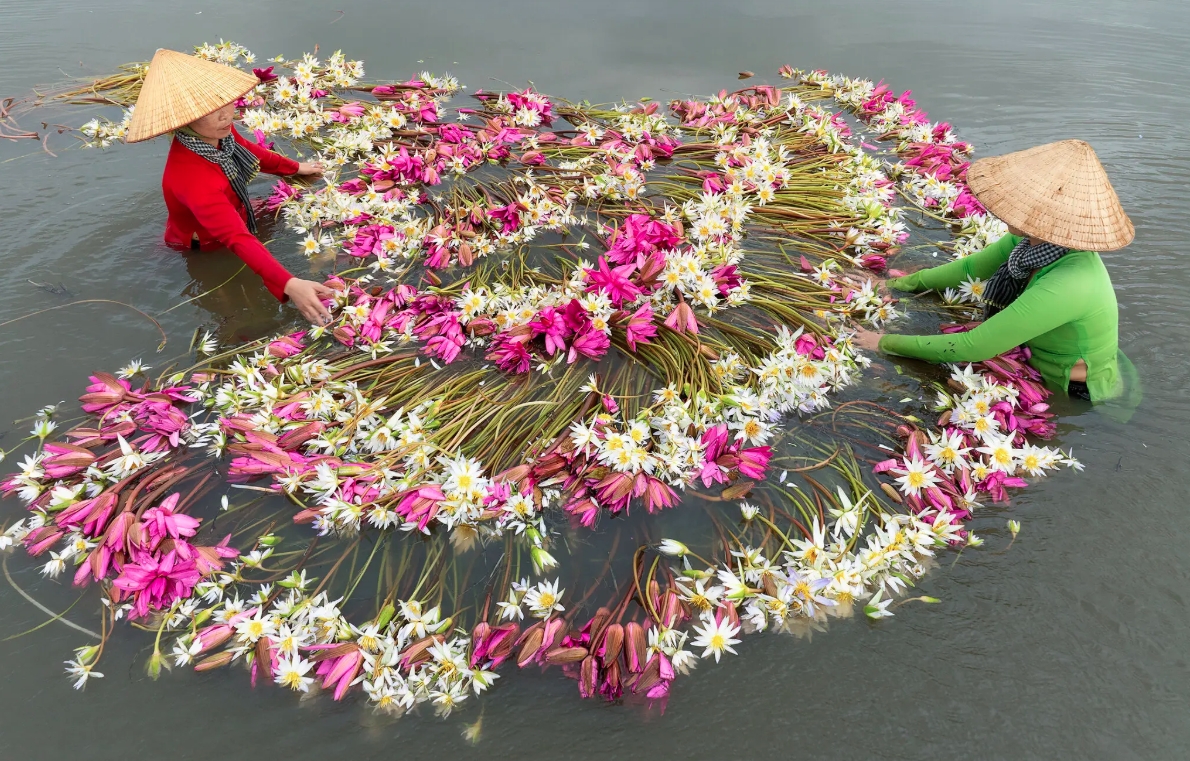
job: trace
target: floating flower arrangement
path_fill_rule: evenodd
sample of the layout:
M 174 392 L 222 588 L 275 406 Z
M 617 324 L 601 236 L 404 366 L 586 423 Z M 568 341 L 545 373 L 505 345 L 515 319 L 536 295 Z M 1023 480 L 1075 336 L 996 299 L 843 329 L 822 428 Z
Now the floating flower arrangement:
M 242 122 L 263 146 L 282 139 L 328 165 L 325 181 L 313 187 L 278 182 L 262 207 L 284 221 L 306 255 L 334 260 L 332 324 L 225 348 L 208 332 L 192 342 L 200 361 L 151 378 L 142 363 L 90 377 L 80 420 L 67 427 L 56 407 L 42 410 L 19 470 L 0 486 L 30 511 L 0 534 L 0 548 L 23 546 L 47 576 L 98 587 L 103 604 L 100 642 L 79 648 L 66 668 L 78 688 L 97 676 L 104 647 L 124 620 L 156 634 L 147 669 L 245 667 L 252 681 L 342 699 L 353 693 L 396 714 L 427 703 L 444 716 L 519 668 L 553 668 L 576 681 L 582 698 L 661 700 L 700 660 L 734 654 L 743 634 L 771 630 L 806 632 L 858 608 L 871 618 L 889 617 L 938 552 L 981 542 L 965 525 L 982 500 L 1007 501 L 1007 491 L 1075 459 L 1036 442 L 1055 433 L 1045 390 L 1022 350 L 954 371 L 939 387 L 935 425 L 864 400 L 857 382 L 870 362 L 851 345 L 848 324 L 896 320 L 898 309 L 864 274 L 885 269 L 911 235 L 906 207 L 938 220 L 955 256 L 976 251 L 1003 231 L 962 182 L 971 147 L 884 85 L 782 68 L 787 86 L 757 85 L 703 99 L 594 106 L 551 98 L 532 90 L 472 93 L 467 106 L 449 105 L 464 89 L 454 78 L 424 73 L 400 83 L 363 85 L 363 63 L 336 55 L 271 60 L 240 105 Z M 63 94 L 64 99 L 129 105 L 146 67 L 132 64 L 122 74 Z M 124 121 L 93 119 L 79 130 L 86 145 L 104 147 L 122 140 Z M 223 42 L 198 48 L 199 56 L 243 67 L 256 63 L 247 49 Z M 981 292 L 974 281 L 936 307 L 959 315 Z

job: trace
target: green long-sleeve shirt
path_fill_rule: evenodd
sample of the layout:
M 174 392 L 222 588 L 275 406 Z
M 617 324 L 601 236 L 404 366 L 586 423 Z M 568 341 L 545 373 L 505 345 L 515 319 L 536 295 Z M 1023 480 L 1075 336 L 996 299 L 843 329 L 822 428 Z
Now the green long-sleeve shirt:
M 1093 400 L 1102 401 L 1119 396 L 1123 391 L 1118 352 L 1118 308 L 1110 278 L 1097 252 L 1071 251 L 1056 262 L 1038 270 L 1022 294 L 1007 307 L 969 332 L 931 336 L 885 335 L 880 342 L 880 349 L 888 353 L 938 362 L 972 362 L 988 359 L 1024 343 L 1032 350 L 1031 364 L 1038 370 L 1051 390 L 1066 392 L 1071 368 L 1082 358 L 1087 366 L 1087 385 Z M 988 279 L 1004 263 L 1021 238 L 1013 235 L 1006 235 L 976 254 L 887 282 L 890 287 L 906 291 L 943 290 L 971 278 Z

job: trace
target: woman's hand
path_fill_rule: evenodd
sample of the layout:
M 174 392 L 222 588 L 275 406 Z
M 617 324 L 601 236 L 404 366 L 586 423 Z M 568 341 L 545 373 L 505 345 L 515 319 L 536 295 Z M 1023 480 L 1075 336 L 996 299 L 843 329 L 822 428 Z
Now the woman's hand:
M 317 282 L 292 277 L 285 285 L 284 292 L 291 300 L 293 304 L 310 323 L 317 326 L 321 326 L 329 324 L 332 318 L 329 312 L 321 302 L 322 298 L 333 298 L 335 291 Z
M 301 162 L 296 173 L 299 176 L 320 176 L 324 173 L 325 169 L 324 165 L 320 162 Z
M 874 351 L 879 351 L 879 342 L 884 334 L 876 331 L 871 331 L 861 327 L 857 327 L 855 334 L 852 340 L 855 346 L 865 350 Z
M 887 283 L 887 280 L 904 278 L 923 268 L 920 267 L 915 267 L 908 269 L 899 269 L 893 268 L 886 270 L 884 279 L 882 277 L 882 283 Z

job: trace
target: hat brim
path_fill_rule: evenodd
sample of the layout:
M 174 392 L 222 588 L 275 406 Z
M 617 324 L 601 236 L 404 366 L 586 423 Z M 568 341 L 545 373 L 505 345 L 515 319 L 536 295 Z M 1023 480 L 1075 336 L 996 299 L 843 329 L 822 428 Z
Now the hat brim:
M 1067 140 L 1000 156 L 984 158 L 973 163 L 967 170 L 967 182 L 972 192 L 989 211 L 1010 226 L 1033 237 L 1076 250 L 1111 251 L 1126 247 L 1135 237 L 1134 226 L 1123 209 L 1105 171 L 1091 147 L 1081 140 Z

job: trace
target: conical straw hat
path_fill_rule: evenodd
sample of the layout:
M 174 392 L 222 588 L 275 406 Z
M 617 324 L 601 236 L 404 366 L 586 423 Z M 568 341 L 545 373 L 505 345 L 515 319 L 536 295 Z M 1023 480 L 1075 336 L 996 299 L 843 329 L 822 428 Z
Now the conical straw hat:
M 146 140 L 180 128 L 216 110 L 242 96 L 258 84 L 258 79 L 251 73 L 167 49 L 159 49 L 150 62 L 125 139 L 129 143 Z
M 986 208 L 1010 226 L 1042 240 L 1075 250 L 1112 251 L 1128 245 L 1134 238 L 1134 227 L 1124 211 L 1104 169 L 1090 145 L 1081 140 L 1064 140 L 1005 155 L 980 159 L 968 168 L 967 181 L 972 191 Z

